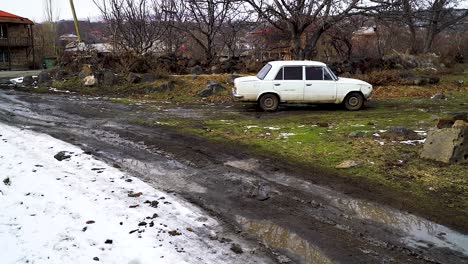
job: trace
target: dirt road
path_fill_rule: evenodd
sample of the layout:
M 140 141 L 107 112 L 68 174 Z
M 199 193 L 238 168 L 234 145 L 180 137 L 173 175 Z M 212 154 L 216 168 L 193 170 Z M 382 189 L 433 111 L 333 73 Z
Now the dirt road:
M 150 127 L 136 125 L 134 120 L 147 118 L 160 119 L 189 116 L 195 119 L 226 111 L 246 111 L 235 107 L 216 106 L 192 108 L 166 105 L 163 112 L 148 110 L 159 106 L 140 104 L 126 105 L 99 98 L 82 97 L 71 95 L 47 95 L 31 94 L 8 90 L 0 90 L 0 122 L 40 131 L 89 150 L 93 155 L 115 166 L 135 173 L 152 185 L 178 195 L 199 206 L 225 223 L 234 233 L 258 241 L 270 250 L 278 262 L 309 263 L 468 263 L 468 236 L 414 215 L 340 193 L 324 186 L 314 185 L 314 177 L 326 177 L 328 173 L 318 169 L 306 172 L 289 166 L 276 159 L 260 159 L 244 153 L 241 146 L 215 143 L 171 129 L 163 125 Z

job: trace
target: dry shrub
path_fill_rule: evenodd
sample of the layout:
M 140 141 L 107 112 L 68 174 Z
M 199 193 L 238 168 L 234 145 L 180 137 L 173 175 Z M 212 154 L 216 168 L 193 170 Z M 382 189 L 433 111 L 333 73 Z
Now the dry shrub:
M 380 71 L 374 71 L 369 73 L 363 74 L 354 74 L 354 75 L 346 73 L 342 75 L 342 77 L 346 77 L 358 79 L 365 81 L 373 85 L 374 86 L 382 86 L 398 84 L 400 83 L 402 79 L 398 70 L 382 70 Z

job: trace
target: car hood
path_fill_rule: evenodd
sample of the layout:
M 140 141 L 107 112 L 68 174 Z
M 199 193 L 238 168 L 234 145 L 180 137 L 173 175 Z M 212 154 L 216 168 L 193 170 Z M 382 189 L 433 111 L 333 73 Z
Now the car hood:
M 247 76 L 245 77 L 239 77 L 234 80 L 235 83 L 246 82 L 250 82 L 259 81 L 259 79 L 255 76 Z
M 342 83 L 350 84 L 354 84 L 367 85 L 372 86 L 372 85 L 364 81 L 356 79 L 348 78 L 339 77 L 337 82 Z

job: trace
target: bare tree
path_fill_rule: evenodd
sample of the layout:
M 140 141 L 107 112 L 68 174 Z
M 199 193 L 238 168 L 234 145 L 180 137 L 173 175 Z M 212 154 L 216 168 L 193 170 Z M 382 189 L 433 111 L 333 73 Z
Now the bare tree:
M 250 4 L 260 17 L 276 28 L 289 34 L 290 40 L 291 51 L 295 59 L 304 59 L 312 57 L 315 50 L 316 45 L 322 34 L 335 24 L 351 14 L 352 11 L 357 7 L 359 0 L 259 0 L 244 0 Z
M 169 4 L 172 13 L 177 14 L 179 21 L 171 25 L 181 31 L 184 32 L 194 40 L 194 42 L 200 46 L 205 54 L 205 59 L 207 64 L 211 64 L 216 56 L 217 54 L 216 44 L 215 40 L 219 33 L 222 26 L 229 17 L 235 16 L 240 4 L 236 1 L 230 0 L 168 0 L 171 2 L 181 2 L 183 5 L 178 5 L 174 3 Z
M 251 21 L 251 12 L 249 12 L 243 8 L 241 12 L 240 9 L 236 16 L 231 16 L 227 18 L 224 24 L 221 29 L 219 36 L 223 45 L 223 47 L 227 52 L 229 57 L 234 57 L 239 56 L 244 49 L 245 39 L 246 34 L 253 28 L 256 22 Z
M 160 5 L 154 0 L 92 0 L 100 10 L 103 18 L 113 35 L 115 45 L 128 52 L 132 52 L 138 55 L 142 55 L 157 48 L 164 29 L 162 22 L 163 15 L 160 9 Z

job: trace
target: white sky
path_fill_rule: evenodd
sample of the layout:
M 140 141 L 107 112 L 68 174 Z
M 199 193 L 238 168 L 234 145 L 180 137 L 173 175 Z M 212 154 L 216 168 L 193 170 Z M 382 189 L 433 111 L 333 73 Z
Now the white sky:
M 44 15 L 43 0 L 0 0 L 0 10 L 2 10 L 19 16 L 26 17 L 36 22 L 40 22 L 44 20 Z M 74 0 L 75 7 L 78 18 L 91 18 L 92 20 L 100 16 L 100 12 L 94 4 L 92 0 Z M 59 19 L 72 19 L 72 15 L 70 7 L 69 0 L 53 0 L 58 9 Z

